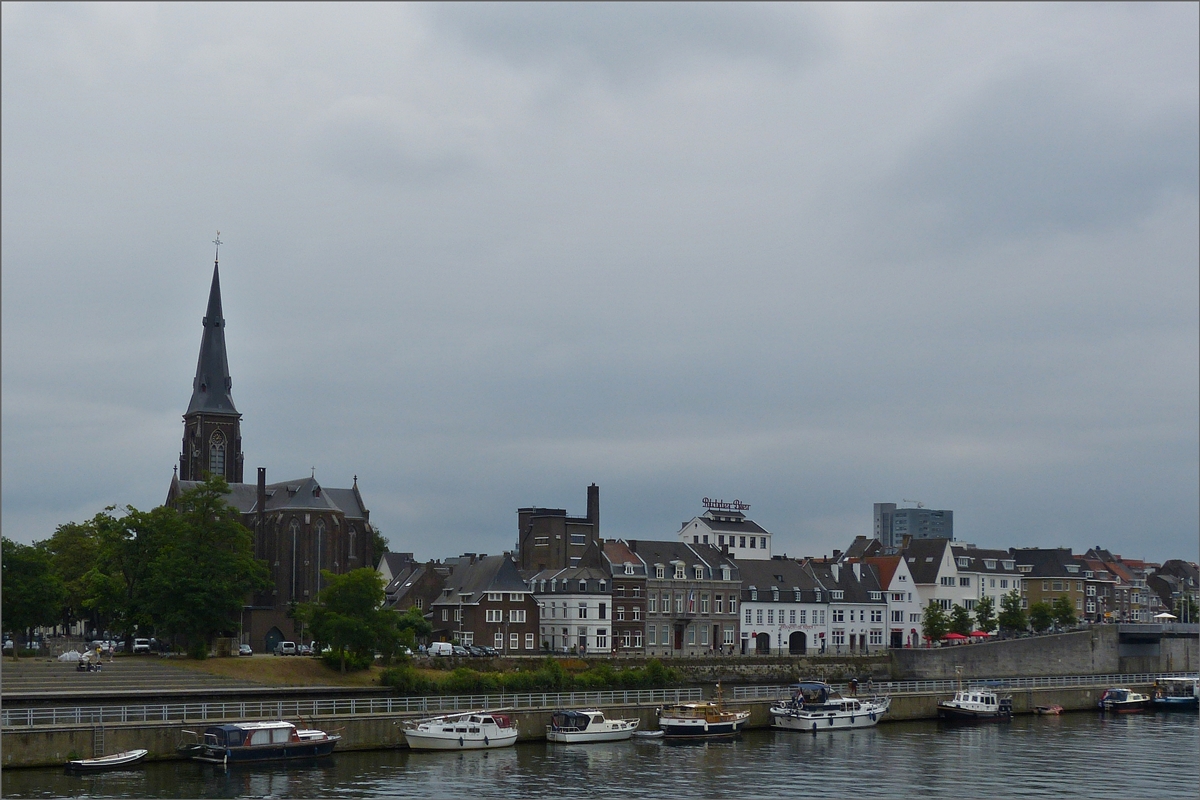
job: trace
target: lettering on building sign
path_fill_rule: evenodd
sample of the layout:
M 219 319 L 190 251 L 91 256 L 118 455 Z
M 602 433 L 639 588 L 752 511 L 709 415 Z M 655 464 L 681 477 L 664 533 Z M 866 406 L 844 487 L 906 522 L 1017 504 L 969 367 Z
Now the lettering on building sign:
M 726 502 L 722 500 L 713 500 L 706 497 L 702 499 L 702 504 L 706 509 L 715 510 L 747 511 L 751 508 L 749 504 L 745 504 L 736 499 L 731 502 Z

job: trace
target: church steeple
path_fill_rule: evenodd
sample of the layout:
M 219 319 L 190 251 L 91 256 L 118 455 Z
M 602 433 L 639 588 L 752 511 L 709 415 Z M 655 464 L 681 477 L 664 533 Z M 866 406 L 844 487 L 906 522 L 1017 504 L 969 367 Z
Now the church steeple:
M 191 399 L 184 417 L 185 430 L 180 461 L 180 479 L 185 480 L 203 480 L 205 473 L 220 474 L 230 483 L 242 483 L 242 460 L 240 429 L 240 418 L 232 399 L 232 381 L 229 371 L 224 333 L 225 321 L 223 317 L 219 277 L 219 261 L 216 257 L 206 314 L 203 320 L 203 331 Z M 215 244 L 220 245 L 219 232 Z

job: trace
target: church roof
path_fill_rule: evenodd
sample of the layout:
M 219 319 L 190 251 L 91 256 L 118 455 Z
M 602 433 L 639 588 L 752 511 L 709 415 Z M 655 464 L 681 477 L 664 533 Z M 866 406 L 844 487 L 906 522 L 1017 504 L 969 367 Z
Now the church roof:
M 324 489 L 311 477 L 301 479 L 270 484 L 266 486 L 267 498 L 265 510 L 269 512 L 281 511 L 341 511 L 346 519 L 366 519 L 366 513 L 355 489 Z M 229 484 L 230 492 L 224 499 L 243 514 L 258 512 L 256 483 Z M 198 486 L 201 482 L 175 479 L 168 500 Z
M 186 414 L 202 412 L 234 415 L 238 414 L 231 396 L 232 379 L 229 372 L 224 334 L 225 322 L 222 311 L 218 266 L 214 262 L 214 271 L 206 315 L 203 319 L 203 331 L 192 395 Z

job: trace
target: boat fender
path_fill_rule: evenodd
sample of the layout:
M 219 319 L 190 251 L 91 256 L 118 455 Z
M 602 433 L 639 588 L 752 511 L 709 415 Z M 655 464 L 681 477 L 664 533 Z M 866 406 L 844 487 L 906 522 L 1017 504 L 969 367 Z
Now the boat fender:
M 464 746 L 464 737 L 460 736 L 459 738 L 459 742 L 460 746 Z
M 852 714 L 850 717 L 850 721 L 852 725 L 855 723 L 855 715 Z
M 834 725 L 834 719 L 832 716 L 828 718 L 829 725 L 832 726 Z
M 486 747 L 490 744 L 489 737 L 485 734 L 484 741 Z
M 876 716 L 875 712 L 871 712 L 869 715 L 870 720 L 873 722 L 876 720 Z

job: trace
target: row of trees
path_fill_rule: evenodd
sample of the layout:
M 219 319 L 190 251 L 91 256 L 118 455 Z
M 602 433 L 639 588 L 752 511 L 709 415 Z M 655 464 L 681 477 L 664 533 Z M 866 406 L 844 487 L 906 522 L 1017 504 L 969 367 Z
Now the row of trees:
M 1021 597 L 1017 589 L 1001 597 L 1001 606 L 998 616 L 990 597 L 985 596 L 977 602 L 974 613 L 955 603 L 948 614 L 933 600 L 924 610 L 922 623 L 925 635 L 933 640 L 940 640 L 950 632 L 966 636 L 977 630 L 990 634 L 998 629 L 1011 632 L 1024 631 L 1031 627 L 1038 632 L 1044 631 L 1056 624 L 1062 627 L 1068 627 L 1075 624 L 1077 619 L 1068 597 L 1059 597 L 1053 603 L 1039 602 L 1032 605 L 1027 612 L 1022 607 Z
M 86 622 L 93 629 L 129 639 L 136 633 L 174 640 L 206 653 L 214 637 L 237 632 L 245 595 L 271 586 L 267 564 L 254 558 L 251 532 L 241 524 L 239 512 L 223 500 L 230 488 L 222 478 L 211 478 L 181 496 L 175 506 L 143 511 L 127 505 L 122 512 L 110 506 L 86 522 L 61 525 L 50 539 L 29 546 L 3 539 L 3 610 L 5 626 L 13 631 Z

